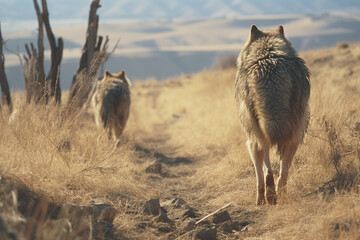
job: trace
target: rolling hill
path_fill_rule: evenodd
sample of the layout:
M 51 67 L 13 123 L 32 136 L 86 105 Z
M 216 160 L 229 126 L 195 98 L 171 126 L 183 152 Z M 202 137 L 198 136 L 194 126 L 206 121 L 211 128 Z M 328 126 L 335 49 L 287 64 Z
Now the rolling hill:
M 300 52 L 307 50 L 333 46 L 342 41 L 355 42 L 360 40 L 360 17 L 354 15 L 332 14 L 324 14 L 320 15 L 285 15 L 247 16 L 232 18 L 156 20 L 101 20 L 99 31 L 101 35 L 111 37 L 110 50 L 114 45 L 116 40 L 120 39 L 120 44 L 106 64 L 106 68 L 114 72 L 118 72 L 122 69 L 126 70 L 128 76 L 135 81 L 153 78 L 161 80 L 171 77 L 198 72 L 204 69 L 211 69 L 219 58 L 229 55 L 237 55 L 241 49 L 243 43 L 247 40 L 250 27 L 253 23 L 263 29 L 273 29 L 282 24 L 285 29 L 285 34 L 293 44 L 294 48 Z M 81 52 L 81 48 L 85 37 L 86 23 L 75 22 L 71 25 L 62 26 L 55 20 L 53 29 L 56 36 L 61 36 L 66 40 L 60 79 L 62 89 L 68 89 L 73 75 L 76 69 Z M 23 89 L 23 78 L 18 58 L 11 54 L 5 54 L 6 71 L 10 86 L 14 89 Z M 36 30 L 29 32 L 9 32 L 3 34 L 7 46 L 14 51 L 19 47 L 20 52 L 24 52 L 24 44 L 31 41 L 36 43 Z M 48 59 L 45 63 L 45 70 L 49 67 Z M 50 52 L 46 51 L 45 56 L 49 59 Z M 36 29 L 36 24 L 32 29 Z

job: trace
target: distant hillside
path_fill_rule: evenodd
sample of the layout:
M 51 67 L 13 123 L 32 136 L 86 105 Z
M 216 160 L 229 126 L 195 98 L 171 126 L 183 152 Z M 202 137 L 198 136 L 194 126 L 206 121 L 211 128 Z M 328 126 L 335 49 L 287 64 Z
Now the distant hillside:
M 101 35 L 110 37 L 110 49 L 119 38 L 121 43 L 104 67 L 115 73 L 125 68 L 128 76 L 134 81 L 154 78 L 158 80 L 163 80 L 167 78 L 185 74 L 190 74 L 212 68 L 215 62 L 220 58 L 227 55 L 237 55 L 243 44 L 248 38 L 250 26 L 255 23 L 260 29 L 274 29 L 280 24 L 284 26 L 286 36 L 292 43 L 295 49 L 299 52 L 332 46 L 344 41 L 353 42 L 360 41 L 360 17 L 353 15 L 326 14 L 322 15 L 279 15 L 269 16 L 205 19 L 199 19 L 187 20 L 183 19 L 165 20 L 131 20 L 126 21 L 106 20 L 101 21 L 99 29 Z M 65 27 L 60 27 L 60 22 L 54 20 L 54 33 L 64 38 L 65 47 L 61 69 L 60 81 L 62 89 L 68 89 L 73 75 L 76 69 L 85 37 L 86 23 L 73 25 Z M 23 89 L 24 83 L 22 74 L 17 57 L 11 54 L 6 54 L 6 70 L 11 88 Z M 36 42 L 36 30 L 28 30 L 24 32 L 16 32 L 3 34 L 7 46 L 11 49 L 16 51 L 18 45 L 21 53 L 25 42 Z M 48 59 L 45 63 L 45 69 L 50 68 Z M 48 58 L 50 53 L 44 53 Z

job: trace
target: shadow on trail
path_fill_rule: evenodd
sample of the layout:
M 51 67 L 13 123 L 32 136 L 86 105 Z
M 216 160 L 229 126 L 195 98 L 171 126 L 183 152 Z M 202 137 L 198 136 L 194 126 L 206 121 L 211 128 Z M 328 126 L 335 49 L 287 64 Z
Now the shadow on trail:
M 162 153 L 157 151 L 142 147 L 143 146 L 137 145 L 135 147 L 136 151 L 137 151 L 145 155 L 144 157 L 146 157 L 151 156 L 156 158 L 161 163 L 169 165 L 192 164 L 192 160 L 190 158 L 182 157 L 169 157 Z

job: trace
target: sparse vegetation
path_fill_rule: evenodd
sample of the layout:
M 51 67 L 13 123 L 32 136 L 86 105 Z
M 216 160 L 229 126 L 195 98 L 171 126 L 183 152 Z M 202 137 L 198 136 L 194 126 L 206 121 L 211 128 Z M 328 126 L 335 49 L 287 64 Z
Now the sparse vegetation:
M 288 184 L 288 195 L 275 206 L 255 206 L 255 174 L 244 143 L 245 139 L 236 115 L 233 87 L 235 68 L 207 71 L 162 82 L 148 81 L 134 84 L 132 88 L 132 105 L 128 124 L 117 148 L 107 138 L 107 133 L 97 130 L 90 108 L 74 119 L 61 122 L 62 107 L 48 109 L 45 105 L 26 105 L 24 93 L 13 94 L 14 110 L 12 115 L 2 108 L 0 123 L 1 159 L 0 166 L 2 178 L 19 180 L 35 193 L 47 197 L 51 203 L 61 204 L 65 202 L 80 205 L 87 205 L 95 201 L 107 202 L 117 210 L 114 238 L 123 239 L 186 239 L 203 234 L 216 235 L 218 239 L 240 239 L 250 237 L 265 239 L 359 239 L 360 235 L 360 151 L 360 97 L 360 43 L 343 48 L 322 49 L 301 54 L 311 71 L 311 120 L 307 134 L 294 159 Z M 231 219 L 223 223 L 209 219 L 196 225 L 196 221 L 230 203 L 226 209 Z M 159 203 L 167 212 L 158 209 L 159 216 L 153 216 L 142 208 L 149 199 L 159 199 Z M 161 163 L 160 170 L 146 172 L 148 165 Z M 275 158 L 275 152 L 271 152 L 273 169 L 278 170 L 278 162 Z

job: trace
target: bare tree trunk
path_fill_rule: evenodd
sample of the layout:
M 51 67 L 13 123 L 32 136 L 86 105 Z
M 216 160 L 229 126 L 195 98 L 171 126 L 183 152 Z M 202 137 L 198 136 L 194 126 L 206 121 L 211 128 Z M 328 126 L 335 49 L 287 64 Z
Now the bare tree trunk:
M 68 112 L 82 107 L 88 98 L 96 78 L 96 74 L 98 71 L 100 66 L 105 59 L 106 51 L 108 47 L 108 37 L 101 48 L 103 41 L 103 37 L 99 36 L 99 38 L 97 37 L 99 17 L 96 13 L 97 9 L 101 7 L 99 3 L 100 0 L 93 0 L 90 7 L 87 32 L 86 35 L 86 40 L 82 50 L 82 54 L 80 60 L 76 74 L 74 75 L 70 91 L 68 103 Z
M 47 4 L 46 0 L 42 0 L 42 9 L 43 11 L 42 16 L 47 34 L 48 39 L 51 50 L 51 66 L 49 72 L 47 76 L 47 81 L 50 82 L 50 91 L 49 96 L 51 97 L 55 97 L 55 100 L 57 104 L 61 103 L 61 93 L 60 82 L 58 77 L 60 74 L 60 66 L 62 58 L 63 48 L 63 42 L 62 37 L 58 38 L 58 46 L 56 46 L 56 43 L 55 38 L 50 25 L 48 9 L 47 8 Z
M 91 4 L 90 9 L 88 21 L 88 26 L 86 36 L 86 41 L 84 45 L 82 50 L 82 54 L 78 68 L 77 72 L 74 77 L 84 69 L 88 69 L 91 63 L 92 57 L 93 59 L 93 54 L 95 47 L 95 45 L 97 38 L 98 25 L 99 17 L 96 13 L 97 9 L 101 7 L 100 3 L 99 5 L 100 0 L 93 0 Z M 76 81 L 76 79 L 73 79 L 73 82 Z
M 5 59 L 3 53 L 3 40 L 1 32 L 1 25 L 0 27 L 0 82 L 2 94 L 2 104 L 6 101 L 9 108 L 10 112 L 12 111 L 12 107 L 11 96 L 9 87 L 7 79 L 5 72 Z
M 25 82 L 26 96 L 26 102 L 29 104 L 34 96 L 36 91 L 37 82 L 38 70 L 37 72 L 38 59 L 38 55 L 36 50 L 32 43 L 30 43 L 31 51 L 30 49 L 28 45 L 29 44 L 25 44 L 25 48 L 28 56 L 24 55 L 24 59 L 25 61 L 23 69 L 24 69 Z
M 39 29 L 37 30 L 39 31 L 38 36 L 38 47 L 37 68 L 37 73 L 36 86 L 35 99 L 35 103 L 42 101 L 47 104 L 47 100 L 46 81 L 44 71 L 44 56 L 43 35 L 43 19 L 37 0 L 33 0 L 38 20 Z
M 50 25 L 46 0 L 42 0 L 43 13 L 42 13 L 36 0 L 33 0 L 37 16 L 39 28 L 38 31 L 38 52 L 31 42 L 30 44 L 31 50 L 27 44 L 24 45 L 28 56 L 24 55 L 25 62 L 23 66 L 24 71 L 26 94 L 26 102 L 30 103 L 32 98 L 34 98 L 34 102 L 37 103 L 42 102 L 46 104 L 48 103 L 49 96 L 54 97 L 56 103 L 61 103 L 61 93 L 59 77 L 63 50 L 63 42 L 62 38 L 58 38 L 58 43 L 56 46 L 56 41 Z M 43 37 L 44 33 L 43 24 L 45 27 L 51 50 L 51 66 L 47 77 L 45 77 L 44 66 L 44 52 Z

